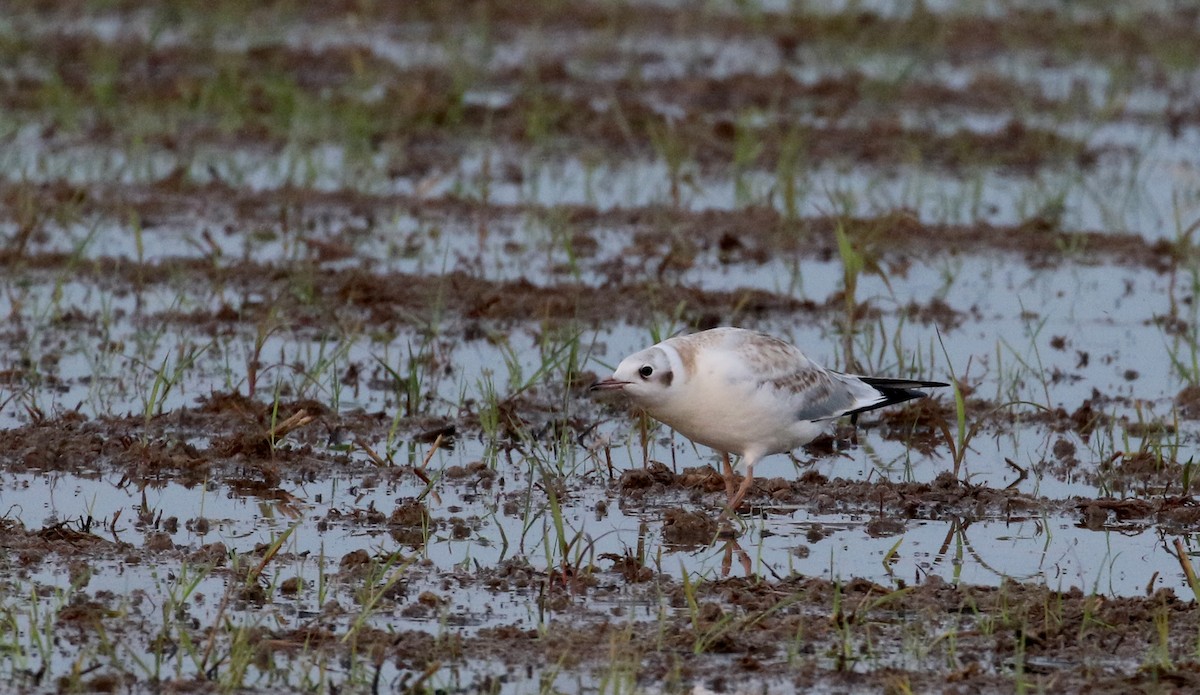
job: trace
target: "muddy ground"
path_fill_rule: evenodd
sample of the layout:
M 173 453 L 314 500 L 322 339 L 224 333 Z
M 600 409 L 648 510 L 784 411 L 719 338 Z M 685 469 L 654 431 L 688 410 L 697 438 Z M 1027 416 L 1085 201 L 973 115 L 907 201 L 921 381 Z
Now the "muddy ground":
M 1135 10 L 1015 3 L 970 7 L 923 2 L 896 11 L 761 3 L 498 3 L 130 3 L 12 3 L 0 21 L 0 313 L 0 675 L 23 691 L 636 692 L 1191 692 L 1200 686 L 1195 555 L 1200 507 L 1191 491 L 1200 391 L 1195 292 L 1200 279 L 1200 13 L 1172 6 Z M 715 458 L 619 402 L 593 400 L 586 387 L 628 353 L 675 332 L 734 324 L 781 334 L 830 367 L 954 382 L 931 397 L 845 424 L 803 450 L 765 462 L 741 516 L 726 518 Z

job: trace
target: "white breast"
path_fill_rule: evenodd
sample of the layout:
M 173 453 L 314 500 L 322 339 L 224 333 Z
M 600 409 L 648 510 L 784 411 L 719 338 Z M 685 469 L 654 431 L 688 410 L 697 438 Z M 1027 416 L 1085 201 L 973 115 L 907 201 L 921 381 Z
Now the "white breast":
M 756 381 L 743 378 L 737 370 L 729 370 L 730 359 L 736 356 L 722 350 L 707 349 L 698 352 L 683 379 L 676 379 L 671 399 L 648 410 L 649 414 L 695 442 L 719 450 L 754 460 L 769 454 L 786 452 L 811 441 L 826 428 L 821 424 L 796 419 L 796 405 L 778 397 L 778 392 L 761 388 Z M 660 346 L 670 355 L 673 365 L 682 365 L 679 355 L 670 344 Z

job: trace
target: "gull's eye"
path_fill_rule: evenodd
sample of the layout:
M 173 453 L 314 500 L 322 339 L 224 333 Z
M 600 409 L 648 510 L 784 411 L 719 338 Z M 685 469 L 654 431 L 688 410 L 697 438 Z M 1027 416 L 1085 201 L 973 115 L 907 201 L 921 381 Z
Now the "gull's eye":
M 649 378 L 653 374 L 654 370 L 652 366 L 648 365 L 643 365 L 638 371 L 639 375 L 644 379 Z

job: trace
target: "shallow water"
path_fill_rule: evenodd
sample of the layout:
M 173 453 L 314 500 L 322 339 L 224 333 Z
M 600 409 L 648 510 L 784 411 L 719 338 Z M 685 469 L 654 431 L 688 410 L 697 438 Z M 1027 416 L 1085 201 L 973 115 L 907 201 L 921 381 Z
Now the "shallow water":
M 1070 45 L 975 53 L 948 40 L 867 47 L 821 35 L 799 43 L 783 23 L 847 11 L 846 22 L 879 23 L 918 12 L 915 4 L 863 16 L 878 3 L 716 4 L 664 23 L 675 2 L 603 5 L 610 16 L 506 12 L 394 22 L 267 8 L 258 33 L 177 8 L 178 22 L 147 7 L 0 19 L 0 34 L 95 37 L 59 77 L 103 91 L 106 50 L 139 36 L 194 101 L 198 120 L 145 141 L 114 107 L 53 100 L 55 66 L 28 55 L 2 70 L 18 107 L 0 116 L 0 180 L 9 212 L 0 218 L 0 427 L 12 445 L 0 457 L 0 518 L 21 542 L 0 569 L 0 671 L 33 688 L 113 663 L 135 688 L 202 676 L 212 648 L 226 677 L 242 634 L 279 646 L 251 665 L 253 687 L 326 689 L 380 682 L 398 691 L 426 672 L 428 685 L 458 691 L 673 692 L 691 687 L 829 693 L 871 687 L 922 690 L 923 678 L 1002 678 L 1005 689 L 1062 687 L 1030 673 L 1068 674 L 1067 688 L 1105 672 L 1123 678 L 1186 677 L 1196 650 L 1185 612 L 1166 613 L 1194 596 L 1173 543 L 1194 554 L 1190 457 L 1197 435 L 1184 388 L 1197 380 L 1194 230 L 1200 211 L 1200 131 L 1184 97 L 1200 80 L 1188 50 L 1111 58 Z M 944 388 L 922 431 L 897 432 L 880 416 L 863 417 L 855 442 L 762 460 L 755 477 L 814 480 L 811 497 L 756 498 L 728 536 L 670 541 L 667 518 L 685 511 L 716 520 L 723 497 L 674 483 L 641 490 L 627 483 L 650 461 L 676 472 L 719 464 L 714 453 L 586 395 L 579 384 L 658 339 L 710 322 L 742 324 L 791 340 L 827 367 L 959 382 L 970 391 L 961 424 L 971 440 L 956 469 L 954 392 Z M 253 113 L 204 113 L 205 99 L 221 99 L 165 49 L 196 45 L 248 67 L 254 49 L 327 50 L 331 72 L 345 50 L 395 69 L 444 71 L 467 107 L 489 112 L 486 133 L 432 117 L 420 143 L 390 131 L 355 147 L 350 136 L 313 141 L 299 115 L 288 130 L 237 130 Z M 747 223 L 707 237 L 708 213 L 768 209 L 816 223 L 897 214 L 930 236 L 943 224 L 970 227 L 979 244 L 889 246 L 890 226 L 850 240 L 878 268 L 853 273 L 835 244 L 785 244 Z M 899 592 L 941 583 L 1057 606 L 1091 594 L 1125 610 L 1110 627 L 1134 633 L 1153 624 L 1164 644 L 1132 655 L 1096 621 L 1030 613 L 1033 626 L 1067 625 L 1050 636 L 953 606 L 931 617 Z M 787 171 L 741 149 L 730 123 L 765 138 L 780 119 L 831 137 L 894 123 L 910 151 L 880 135 L 881 156 L 798 158 Z M 997 152 L 938 153 L 948 135 L 1002 133 L 1012 124 L 1073 139 L 1097 155 L 1092 165 L 1049 158 L 1024 169 L 995 166 Z M 466 310 L 332 298 L 315 291 L 340 272 L 363 274 L 353 289 L 459 274 L 485 287 Z M 785 609 L 738 603 L 765 585 L 793 597 L 820 595 L 828 579 L 857 603 L 815 602 L 780 623 L 771 649 L 705 641 L 735 623 L 746 642 Z M 377 104 L 405 72 L 379 72 L 366 60 L 349 88 L 274 84 L 317 111 L 341 98 Z M 533 85 L 603 115 L 636 105 L 665 121 L 608 123 L 527 109 Z M 1009 110 L 907 97 L 901 87 L 931 84 L 969 96 L 993 81 L 1021 91 Z M 411 631 L 438 642 L 435 659 L 365 658 L 356 645 L 369 628 L 391 649 Z M 998 238 L 1027 223 L 1057 243 L 1051 250 L 999 253 Z M 922 4 L 918 9 L 978 18 L 1010 16 L 1012 3 Z M 627 310 L 592 320 L 570 303 L 574 286 Z M 947 471 L 983 495 L 944 505 L 933 488 Z M 1104 12 L 1029 2 L 1067 30 Z M 400 503 L 421 496 L 432 519 L 424 526 L 388 521 Z M 675 127 L 697 142 L 733 140 L 699 158 L 671 151 Z M 636 284 L 690 292 L 676 305 L 618 291 Z M 297 407 L 319 418 L 278 440 L 272 428 Z M 496 319 L 488 310 L 527 286 L 544 293 Z M 553 648 L 559 632 L 592 628 L 605 642 Z M 634 657 L 614 629 L 664 635 Z M 1125 258 L 1120 235 L 1132 235 L 1155 253 Z M 362 550 L 373 575 L 358 576 L 341 561 Z M 981 636 L 996 638 L 974 651 L 936 651 Z M 221 566 L 196 551 L 218 541 L 226 548 Z M 114 101 L 145 117 L 136 89 Z M 803 91 L 827 81 L 847 102 Z M 430 486 L 408 470 L 429 455 Z M 1134 32 L 1146 23 L 1124 13 L 1111 21 Z M 448 424 L 457 430 L 440 448 L 427 441 Z M 113 132 L 87 130 L 92 107 Z M 265 546 L 286 535 L 277 555 L 264 562 Z M 885 495 L 914 496 L 906 513 Z M 867 96 L 844 88 L 860 74 Z M 752 289 L 780 303 L 754 305 Z M 843 680 L 886 673 L 890 682 Z M 621 127 L 616 139 L 588 128 Z M 898 621 L 910 632 L 879 636 Z

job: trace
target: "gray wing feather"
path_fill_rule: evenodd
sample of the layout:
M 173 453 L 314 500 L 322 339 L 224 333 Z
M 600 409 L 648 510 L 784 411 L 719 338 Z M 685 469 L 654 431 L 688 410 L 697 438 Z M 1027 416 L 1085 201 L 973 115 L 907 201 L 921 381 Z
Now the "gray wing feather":
M 851 377 L 825 370 L 805 356 L 794 346 L 764 334 L 746 332 L 742 341 L 734 347 L 745 369 L 734 379 L 753 382 L 757 391 L 769 392 L 772 398 L 791 408 L 796 420 L 817 420 L 834 418 L 870 402 L 879 395 L 876 390 Z
M 830 373 L 818 367 L 811 366 L 783 377 L 778 377 L 765 383 L 783 395 L 794 407 L 794 415 L 797 420 L 818 420 L 836 418 L 854 408 L 860 401 L 859 396 L 850 390 L 847 385 Z

